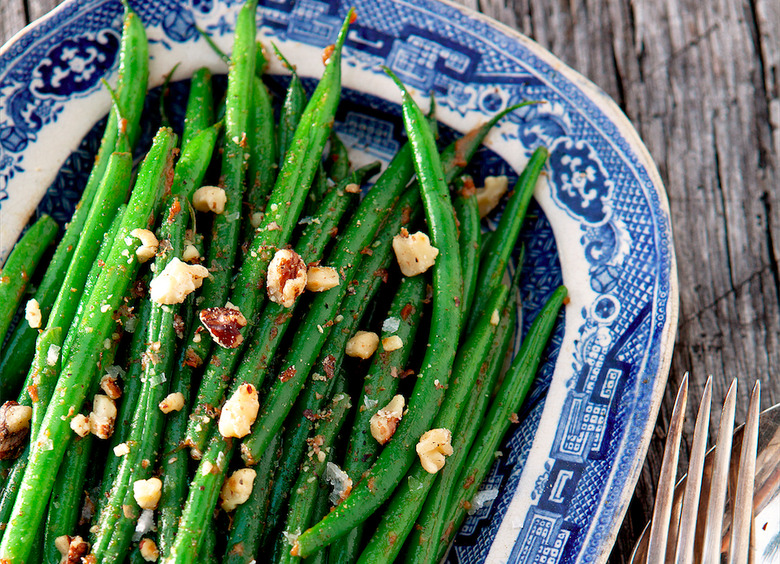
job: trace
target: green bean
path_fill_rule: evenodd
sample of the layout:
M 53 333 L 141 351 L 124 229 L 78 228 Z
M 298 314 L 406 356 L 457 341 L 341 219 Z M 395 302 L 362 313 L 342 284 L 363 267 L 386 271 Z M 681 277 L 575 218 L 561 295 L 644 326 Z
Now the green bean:
M 468 316 L 474 299 L 480 258 L 480 248 L 481 234 L 479 210 L 476 195 L 472 190 L 469 195 L 468 190 L 461 189 L 454 200 L 453 204 L 459 224 L 459 236 L 458 240 L 462 263 L 463 283 L 463 309 L 464 315 Z M 487 293 L 488 289 L 480 287 L 480 293 Z
M 214 124 L 214 107 L 212 81 L 212 73 L 208 68 L 204 67 L 194 71 L 190 81 L 190 90 L 186 106 L 184 124 L 181 140 L 182 149 L 186 147 L 195 134 Z
M 49 216 L 44 214 L 31 226 L 14 247 L 0 272 L 0 342 L 3 341 L 22 297 L 39 261 L 56 236 L 59 228 L 56 222 Z
M 294 548 L 298 555 L 304 557 L 315 552 L 345 534 L 386 500 L 414 460 L 414 451 L 412 447 L 429 428 L 443 396 L 442 387 L 446 387 L 454 358 L 461 322 L 462 278 L 454 215 L 440 159 L 429 123 L 398 81 L 403 93 L 403 115 L 408 137 L 413 150 L 414 163 L 433 244 L 439 251 L 433 270 L 433 310 L 429 344 L 422 362 L 422 368 L 412 393 L 407 413 L 396 432 L 394 438 L 385 448 L 372 468 L 348 498 L 326 517 L 299 537 Z
M 371 436 L 369 424 L 375 410 L 366 408 L 369 404 L 381 408 L 387 405 L 397 390 L 400 376 L 403 372 L 412 351 L 423 310 L 427 281 L 425 277 L 417 276 L 409 278 L 403 278 L 387 314 L 387 319 L 394 318 L 400 321 L 398 330 L 393 332 L 387 331 L 382 333 L 382 339 L 395 335 L 401 339 L 405 346 L 394 351 L 381 353 L 374 357 L 371 367 L 365 377 L 361 397 L 358 403 L 360 407 L 356 412 L 344 462 L 343 470 L 350 476 L 358 477 L 369 469 L 380 449 L 380 444 Z M 331 546 L 330 551 L 335 562 L 346 563 L 354 562 L 359 555 L 364 526 L 362 522 Z
M 79 327 L 79 337 L 62 371 L 42 424 L 40 436 L 45 438 L 35 442 L 30 453 L 30 459 L 14 507 L 13 514 L 0 545 L 0 557 L 15 561 L 24 561 L 41 520 L 50 491 L 67 443 L 66 439 L 71 432 L 69 425 L 71 419 L 82 405 L 90 383 L 96 375 L 106 340 L 109 345 L 115 324 L 113 316 L 122 303 L 123 298 L 138 269 L 138 262 L 135 252 L 138 242 L 130 233 L 135 228 L 149 228 L 157 198 L 165 189 L 172 176 L 171 172 L 175 135 L 169 130 L 162 129 L 156 136 L 152 148 L 143 163 L 117 238 Z
M 477 380 L 472 397 L 477 398 L 461 417 L 461 422 L 453 439 L 453 454 L 449 458 L 445 466 L 439 473 L 426 499 L 416 525 L 407 537 L 405 557 L 407 562 L 435 560 L 435 556 L 427 555 L 429 551 L 438 549 L 438 543 L 433 540 L 441 537 L 442 531 L 437 529 L 446 520 L 449 495 L 453 490 L 469 448 L 484 419 L 494 388 L 499 379 L 514 332 L 514 322 L 518 305 L 517 294 L 514 292 L 501 315 L 492 346 L 485 378 Z M 515 288 L 517 284 L 513 283 L 510 287 Z
M 477 284 L 481 291 L 475 297 L 474 304 L 469 322 L 469 329 L 474 325 L 476 316 L 479 316 L 484 306 L 484 297 L 489 290 L 499 284 L 505 272 L 508 261 L 515 246 L 529 204 L 542 169 L 547 158 L 548 152 L 544 147 L 539 147 L 534 152 L 514 188 L 512 195 L 508 200 L 502 216 L 496 229 L 496 234 L 490 241 L 490 246 L 485 249 L 480 267 Z
M 307 104 L 308 98 L 301 81 L 294 68 L 286 59 L 273 43 L 274 50 L 281 61 L 291 73 L 291 79 L 281 110 L 280 120 L 277 128 L 279 167 L 282 168 L 286 159 L 286 155 L 292 144 L 292 141 L 304 110 Z
M 53 390 L 53 386 L 57 379 L 61 368 L 62 352 L 62 329 L 58 327 L 44 329 L 36 343 L 36 354 L 33 360 L 31 371 L 32 376 L 31 387 L 27 389 L 27 398 L 31 399 L 32 412 L 30 437 L 34 437 L 37 433 Z
M 183 147 L 174 169 L 174 178 L 171 190 L 171 196 L 180 196 L 185 200 L 181 206 L 186 207 L 186 202 L 190 201 L 194 192 L 201 186 L 209 164 L 210 159 L 215 147 L 221 124 L 214 124 L 195 133 Z
M 97 255 L 89 270 L 79 302 L 70 325 L 78 327 L 86 305 L 104 264 L 108 257 L 121 225 L 122 218 L 126 209 L 126 205 L 122 204 L 117 209 L 113 220 L 102 241 Z M 77 335 L 75 331 L 67 331 L 62 346 L 62 355 L 65 356 L 66 351 L 70 350 Z
M 219 348 L 214 351 L 204 374 L 188 429 L 185 443 L 192 449 L 197 459 L 197 454 L 205 445 L 212 427 L 212 420 L 205 421 L 203 416 L 209 417 L 220 404 L 224 392 L 245 347 L 243 343 L 234 348 Z M 320 259 L 325 246 L 332 239 L 332 231 L 338 224 L 353 198 L 351 194 L 344 192 L 343 186 L 321 204 L 317 217 L 318 223 L 312 222 L 306 230 L 296 249 L 306 264 Z M 248 273 L 242 267 L 235 286 L 242 290 L 231 296 L 231 301 L 243 314 L 248 320 L 255 318 L 260 301 L 256 293 L 257 283 L 251 284 L 252 271 Z M 288 318 L 292 312 L 277 304 L 268 304 L 262 325 L 268 331 L 276 330 L 276 337 L 267 334 L 265 329 L 258 333 L 257 339 L 266 344 L 264 348 L 282 337 L 277 334 L 280 330 L 279 315 Z M 361 182 L 366 175 L 372 174 L 379 165 L 370 165 L 353 173 L 352 179 Z M 258 374 L 247 380 L 240 373 L 234 380 L 234 389 L 244 381 L 256 381 Z
M 327 160 L 326 172 L 331 179 L 335 182 L 339 182 L 347 176 L 350 168 L 350 164 L 347 150 L 340 138 L 334 131 L 331 135 L 330 140 L 330 151 Z
M 255 76 L 253 91 L 252 126 L 250 132 L 250 149 L 248 167 L 249 187 L 247 191 L 246 202 L 247 209 L 245 213 L 244 240 L 250 240 L 253 230 L 254 214 L 262 211 L 265 207 L 266 200 L 275 183 L 277 168 L 277 152 L 274 122 L 274 112 L 270 95 L 266 87 L 260 79 Z
M 62 281 L 80 237 L 94 198 L 105 172 L 110 154 L 118 150 L 120 133 L 134 144 L 140 131 L 139 122 L 148 83 L 148 48 L 144 28 L 139 17 L 126 6 L 119 56 L 119 73 L 117 96 L 121 108 L 118 112 L 116 107 L 109 113 L 108 120 L 99 150 L 82 196 L 57 247 L 35 295 L 40 307 L 45 325 L 52 306 L 62 285 Z M 23 378 L 29 367 L 34 351 L 35 343 L 38 333 L 26 324 L 20 324 L 13 334 L 0 364 L 0 381 L 13 377 Z
M 338 433 L 346 418 L 347 413 L 351 407 L 349 396 L 343 393 L 338 393 L 329 404 L 330 415 L 320 420 L 315 428 L 316 435 L 311 437 L 313 441 L 308 454 L 309 460 L 304 459 L 299 476 L 291 492 L 290 504 L 285 528 L 287 535 L 295 535 L 309 525 L 312 519 L 316 501 L 323 480 L 328 459 L 326 453 L 335 449 L 335 444 Z M 277 562 L 281 564 L 286 564 L 299 560 L 289 554 L 292 543 L 288 540 L 292 537 L 283 535 L 280 539 L 280 544 Z M 324 455 L 320 458 L 320 452 Z
M 247 134 L 254 79 L 256 19 L 257 0 L 250 0 L 241 7 L 236 24 L 234 51 L 229 72 L 226 99 L 224 145 L 222 149 L 222 167 L 220 180 L 227 197 L 224 212 L 214 217 L 208 256 L 205 263 L 211 275 L 204 280 L 200 295 L 202 308 L 223 307 L 229 292 L 240 232 L 240 215 L 245 184 Z M 194 367 L 200 366 L 211 350 L 211 340 L 195 338 L 194 328 L 188 339 L 188 362 Z
M 95 462 L 90 459 L 94 439 L 90 434 L 85 437 L 74 437 L 66 452 L 52 491 L 46 523 L 44 542 L 44 556 L 46 562 L 59 562 L 61 556 L 54 543 L 55 539 L 62 535 L 74 536 L 75 527 L 82 507 L 79 502 L 83 495 L 83 486 L 89 466 Z
M 503 381 L 494 401 L 469 451 L 455 487 L 450 494 L 446 513 L 447 519 L 439 529 L 444 534 L 430 537 L 432 542 L 438 542 L 440 550 L 434 555 L 430 553 L 429 563 L 438 562 L 438 556 L 446 547 L 464 519 L 467 507 L 494 461 L 496 452 L 512 421 L 512 414 L 519 410 L 529 390 L 547 343 L 567 294 L 566 288 L 562 286 L 554 291 L 535 319 Z
M 247 564 L 252 561 L 257 561 L 260 554 L 257 542 L 267 521 L 266 515 L 270 492 L 272 485 L 273 467 L 279 462 L 281 442 L 280 436 L 277 436 L 271 447 L 266 451 L 255 469 L 256 477 L 250 498 L 236 509 L 233 519 L 224 559 L 222 564 Z
M 438 473 L 431 473 L 419 465 L 415 465 L 395 492 L 383 514 L 377 529 L 371 536 L 367 546 L 358 560 L 358 564 L 367 564 L 373 562 L 387 562 L 395 559 L 403 546 L 403 541 L 411 530 Z M 459 350 L 453 366 L 454 377 L 449 386 L 442 407 L 433 423 L 433 428 L 452 430 L 457 428 L 471 396 L 477 380 L 485 377 L 487 366 L 486 359 L 493 341 L 494 327 L 491 322 L 491 314 L 485 314 Z M 495 309 L 502 309 L 508 293 L 507 286 L 499 285 L 492 293 L 487 303 L 491 312 Z

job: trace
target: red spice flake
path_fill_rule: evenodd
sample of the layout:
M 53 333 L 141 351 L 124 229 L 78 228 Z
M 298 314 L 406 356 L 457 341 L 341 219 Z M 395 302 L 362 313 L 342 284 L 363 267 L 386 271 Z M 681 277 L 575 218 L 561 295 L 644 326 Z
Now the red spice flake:
M 517 413 L 511 413 L 509 417 L 509 419 L 511 422 L 511 423 L 515 424 L 519 423 L 519 419 Z
M 371 477 L 370 477 L 367 483 L 368 490 L 372 492 L 370 493 L 375 493 L 376 491 L 375 477 L 373 476 Z
M 469 501 L 465 501 L 465 499 L 461 504 L 462 507 L 467 511 L 468 511 L 471 509 L 472 505 Z
M 28 386 L 27 387 L 27 391 L 30 396 L 33 403 L 37 402 L 39 398 L 38 393 L 37 385 L 33 384 Z
M 385 268 L 380 268 L 376 270 L 375 270 L 373 274 L 376 278 L 377 277 L 381 278 L 384 283 L 387 283 L 389 278 L 389 271 Z
M 333 378 L 335 374 L 335 370 L 336 358 L 332 354 L 328 354 L 325 358 L 322 363 L 323 369 L 328 379 L 329 380 Z
M 388 538 L 390 546 L 394 545 L 395 543 L 398 539 L 398 535 L 393 533 L 391 533 Z
M 185 359 L 182 364 L 195 368 L 199 367 L 203 362 L 199 355 L 198 355 L 190 348 L 188 348 L 185 354 Z
M 99 259 L 98 262 L 98 266 L 102 268 L 103 267 L 105 266 L 105 262 L 101 259 Z
M 335 226 L 329 231 L 330 236 L 333 238 L 335 238 L 338 234 L 338 228 L 339 227 Z
M 570 302 L 571 301 L 569 296 L 565 296 L 567 297 L 564 297 L 563 302 L 562 300 L 563 305 L 568 305 Z
M 475 480 L 473 473 L 472 475 L 469 475 L 464 483 L 463 488 L 466 489 L 470 488 L 473 484 Z
M 170 209 L 168 214 L 167 221 L 169 224 L 174 221 L 177 214 L 181 211 L 181 207 L 179 199 L 175 199 L 173 204 Z
M 423 301 L 426 304 L 431 303 L 433 296 L 433 290 L 432 286 L 429 284 L 427 285 L 426 286 L 426 295 Z
M 331 44 L 324 48 L 323 52 L 322 53 L 322 59 L 323 65 L 327 65 L 328 61 L 332 54 L 335 48 L 335 46 Z
M 279 374 L 278 379 L 283 383 L 287 382 L 295 376 L 297 371 L 294 366 L 291 366 Z
M 411 303 L 407 303 L 402 309 L 400 313 L 401 318 L 405 321 L 407 321 L 408 317 L 413 314 L 416 310 L 416 308 Z
M 367 246 L 360 250 L 360 254 L 371 256 L 373 255 L 373 250 L 369 247 Z
M 174 314 L 173 327 L 177 338 L 182 339 L 184 335 L 185 324 L 182 316 L 178 314 Z
M 351 12 L 349 23 L 352 24 L 357 20 L 357 13 L 354 11 Z
M 466 153 L 470 144 L 471 144 L 474 138 L 478 135 L 480 129 L 480 125 L 471 130 L 464 136 L 456 141 L 454 159 L 457 166 L 463 167 L 467 165 Z
M 317 421 L 319 418 L 317 414 L 312 410 L 311 409 L 307 409 L 303 411 L 303 416 L 310 421 L 313 422 Z
M 94 516 L 96 507 L 90 496 L 88 492 L 85 492 L 85 499 L 78 522 L 79 526 L 82 526 L 90 522 Z
M 458 296 L 454 297 L 454 302 L 456 306 L 456 307 L 460 307 L 461 301 L 461 300 Z
M 223 307 L 205 308 L 199 312 L 199 317 L 201 322 L 209 332 L 216 343 L 225 348 L 237 348 L 243 341 L 243 337 L 239 330 L 247 325 L 247 320 L 238 309 Z
M 402 209 L 401 223 L 404 225 L 408 224 L 411 220 L 412 208 L 411 206 L 404 206 L 403 211 Z M 407 235 L 408 237 L 408 231 L 407 233 L 406 237 Z
M 459 194 L 465 198 L 467 198 L 476 193 L 476 187 L 473 180 L 471 176 L 465 176 L 463 180 L 463 184 Z
M 443 537 L 450 538 L 451 535 L 453 531 L 454 525 L 454 524 L 455 523 L 449 522 L 442 536 Z
M 412 369 L 408 369 L 398 373 L 397 377 L 401 379 L 403 379 L 407 378 L 407 377 L 415 374 L 415 371 Z
M 131 293 L 134 298 L 142 298 L 146 297 L 148 289 L 146 285 L 142 279 L 137 279 L 133 284 L 131 289 Z

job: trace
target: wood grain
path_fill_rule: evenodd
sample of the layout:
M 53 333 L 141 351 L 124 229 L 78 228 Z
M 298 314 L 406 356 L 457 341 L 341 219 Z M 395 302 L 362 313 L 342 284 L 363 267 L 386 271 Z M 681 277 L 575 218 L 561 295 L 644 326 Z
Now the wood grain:
M 757 378 L 762 381 L 762 407 L 780 402 L 780 309 L 780 195 L 778 191 L 780 151 L 780 2 L 773 0 L 548 0 L 540 3 L 526 0 L 460 0 L 461 4 L 477 9 L 528 35 L 607 92 L 618 103 L 644 139 L 661 173 L 670 201 L 678 263 L 680 291 L 680 323 L 669 385 L 645 466 L 611 560 L 626 563 L 631 546 L 649 517 L 671 405 L 682 374 L 689 371 L 692 385 L 689 414 L 693 414 L 708 374 L 714 376 L 714 418 L 719 417 L 719 405 L 732 378 L 740 379 L 737 420 L 744 420 L 749 389 Z M 0 44 L 28 21 L 52 9 L 56 0 L 0 0 Z M 692 422 L 688 423 L 685 437 L 692 436 Z M 687 464 L 686 444 L 680 464 Z

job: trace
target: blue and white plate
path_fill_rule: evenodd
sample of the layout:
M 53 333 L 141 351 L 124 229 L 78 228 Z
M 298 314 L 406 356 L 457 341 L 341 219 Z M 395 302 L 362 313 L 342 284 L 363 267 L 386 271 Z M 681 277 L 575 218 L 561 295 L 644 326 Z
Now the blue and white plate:
M 434 93 L 445 136 L 471 129 L 506 106 L 524 100 L 544 101 L 510 114 L 490 136 L 479 156 L 476 177 L 503 172 L 515 178 L 537 145 L 550 149 L 550 160 L 536 190 L 537 203 L 523 237 L 526 243 L 522 328 L 526 328 L 551 290 L 563 280 L 571 294 L 533 394 L 483 487 L 485 504 L 468 519 L 449 556 L 449 562 L 573 563 L 606 561 L 640 472 L 669 370 L 677 317 L 677 281 L 668 205 L 657 171 L 635 131 L 614 103 L 602 92 L 531 41 L 482 16 L 453 5 L 427 0 L 297 0 L 264 0 L 258 12 L 258 36 L 267 44 L 274 41 L 306 78 L 320 76 L 322 48 L 331 43 L 350 4 L 359 16 L 349 33 L 344 58 L 345 99 L 336 127 L 356 157 L 389 158 L 402 141 L 398 90 L 382 72 L 382 64 L 394 70 L 427 107 L 426 95 Z M 107 113 L 111 99 L 99 80 L 107 71 L 109 84 L 115 79 L 122 8 L 118 0 L 70 0 L 22 32 L 0 50 L 0 261 L 4 260 L 16 237 L 36 211 L 46 210 L 65 222 L 76 200 L 97 139 L 92 127 Z M 225 67 L 195 28 L 207 30 L 223 49 L 230 50 L 238 0 L 130 0 L 147 27 L 151 45 L 151 86 L 157 86 L 178 62 L 174 80 L 184 79 L 203 64 L 224 73 Z M 269 73 L 283 75 L 285 70 L 274 60 Z

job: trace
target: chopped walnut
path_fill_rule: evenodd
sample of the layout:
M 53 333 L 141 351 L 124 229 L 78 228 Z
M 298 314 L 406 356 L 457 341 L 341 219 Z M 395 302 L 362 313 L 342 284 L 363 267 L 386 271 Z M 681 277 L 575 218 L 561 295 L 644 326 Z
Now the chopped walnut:
M 81 437 L 85 437 L 90 432 L 90 428 L 89 419 L 85 415 L 78 413 L 70 422 L 70 427 L 75 433 Z
M 268 267 L 267 286 L 268 295 L 270 300 L 287 308 L 291 308 L 297 297 L 305 290 L 307 283 L 307 270 L 306 265 L 300 256 L 291 249 L 281 249 L 276 252 Z
M 200 321 L 209 332 L 216 343 L 224 348 L 237 348 L 243 341 L 243 336 L 239 330 L 247 325 L 247 320 L 239 310 L 232 307 L 215 307 L 213 308 L 207 308 L 199 312 Z
M 249 433 L 250 429 L 256 418 L 259 410 L 259 403 L 258 394 L 256 388 L 250 384 L 244 382 L 225 403 L 221 411 L 218 426 L 220 434 L 225 437 L 233 437 L 240 438 L 245 436 Z
M 251 494 L 256 474 L 255 470 L 248 468 L 242 468 L 234 472 L 225 482 L 220 493 L 222 509 L 227 512 L 233 511 L 237 506 L 246 502 Z
M 382 344 L 384 352 L 391 352 L 399 349 L 403 347 L 403 342 L 401 338 L 397 335 L 393 335 L 382 340 Z
M 160 555 L 158 548 L 155 542 L 151 539 L 147 538 L 143 538 L 139 543 L 139 551 L 144 560 L 151 562 L 157 561 Z
M 350 193 L 360 193 L 361 190 L 359 185 L 355 183 L 349 183 L 344 188 L 345 192 Z
M 451 455 L 453 451 L 451 444 L 451 433 L 448 429 L 442 428 L 436 428 L 428 431 L 422 435 L 416 447 L 417 452 L 421 463 L 424 469 L 431 474 L 438 472 L 445 464 L 445 457 Z
M 31 328 L 41 328 L 42 315 L 38 301 L 33 298 L 26 303 L 25 310 L 25 318 Z
M 129 445 L 125 442 L 124 442 L 117 445 L 113 448 L 113 452 L 116 457 L 120 457 L 129 454 L 130 450 Z
M 499 313 L 497 309 L 494 309 L 491 315 L 490 322 L 491 325 L 496 326 L 498 325 L 500 320 Z
M 167 414 L 173 411 L 180 411 L 184 406 L 185 402 L 184 395 L 180 392 L 174 392 L 167 395 L 159 404 L 159 408 L 163 413 Z
M 61 554 L 60 564 L 76 564 L 81 563 L 83 558 L 87 555 L 90 549 L 90 545 L 79 536 L 73 537 L 67 535 L 63 535 L 56 538 L 54 542 L 55 547 Z
M 200 254 L 197 248 L 191 244 L 187 244 L 182 253 L 182 260 L 189 263 L 197 262 L 201 259 Z
M 146 480 L 136 480 L 133 484 L 133 495 L 140 508 L 152 510 L 156 509 L 161 496 L 162 484 L 161 480 L 155 476 Z
M 130 235 L 140 240 L 141 244 L 135 251 L 136 256 L 141 263 L 144 263 L 154 257 L 157 251 L 159 244 L 158 240 L 152 231 L 145 229 L 136 228 L 131 231 Z
M 347 343 L 345 353 L 349 356 L 363 359 L 367 359 L 372 356 L 377 349 L 379 342 L 379 338 L 376 333 L 363 331 L 358 331 Z
M 227 199 L 225 190 L 219 187 L 213 186 L 202 186 L 193 194 L 192 203 L 195 209 L 202 212 L 212 212 L 216 214 L 223 214 Z
M 161 272 L 156 274 L 150 283 L 150 299 L 156 303 L 168 305 L 182 303 L 187 295 L 201 287 L 203 280 L 209 276 L 208 269 L 200 265 L 189 265 L 174 257 Z
M 394 237 L 392 245 L 401 271 L 405 276 L 410 277 L 418 275 L 426 271 L 434 265 L 436 257 L 438 256 L 439 250 L 431 245 L 429 237 L 425 233 L 419 232 L 410 235 L 405 228 L 402 228 L 400 233 Z
M 340 281 L 339 275 L 335 268 L 329 267 L 312 266 L 308 268 L 306 289 L 309 291 L 320 292 L 330 289 L 339 285 Z
M 484 187 L 476 189 L 476 194 L 480 217 L 484 218 L 497 206 L 502 196 L 506 193 L 508 186 L 508 180 L 506 176 L 489 176 L 485 178 Z
M 325 478 L 327 482 L 333 486 L 333 490 L 330 496 L 330 500 L 333 505 L 337 505 L 348 497 L 352 489 L 353 482 L 346 472 L 342 470 L 339 466 L 332 462 L 327 462 L 325 472 Z
M 19 456 L 24 447 L 25 440 L 29 433 L 30 421 L 32 414 L 32 407 L 20 405 L 17 402 L 10 400 L 4 403 L 0 408 L 0 460 L 13 459 Z
M 383 408 L 377 411 L 370 419 L 370 430 L 373 437 L 382 445 L 386 444 L 394 434 L 399 423 L 402 418 L 405 401 L 404 396 L 399 394 L 394 396 L 388 404 Z
M 109 374 L 105 374 L 100 381 L 100 387 L 110 399 L 115 400 L 121 397 L 122 391 L 118 384 L 116 376 Z
M 105 439 L 110 438 L 113 433 L 117 414 L 117 410 L 114 400 L 105 395 L 99 394 L 95 394 L 93 401 L 92 411 L 89 416 L 89 420 L 90 432 L 100 438 Z

